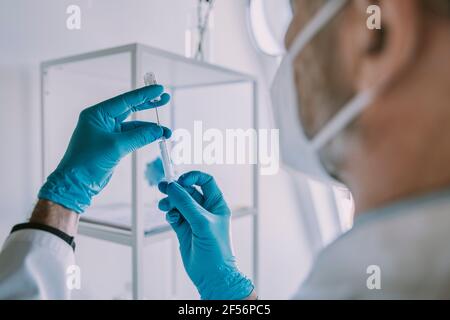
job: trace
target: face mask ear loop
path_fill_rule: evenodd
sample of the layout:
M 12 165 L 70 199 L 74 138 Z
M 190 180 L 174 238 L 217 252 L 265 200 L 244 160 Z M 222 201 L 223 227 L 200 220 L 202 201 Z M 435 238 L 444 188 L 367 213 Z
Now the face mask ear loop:
M 357 95 L 346 105 L 342 109 L 334 118 L 330 120 L 328 124 L 314 137 L 311 143 L 313 150 L 318 151 L 324 146 L 343 129 L 348 126 L 350 122 L 354 120 L 374 99 L 375 95 L 375 90 L 367 90 Z
M 324 6 L 302 31 L 300 35 L 295 39 L 292 45 L 287 54 L 288 58 L 293 61 L 298 53 L 303 50 L 303 49 L 337 14 L 343 7 L 347 4 L 348 0 L 329 0 Z

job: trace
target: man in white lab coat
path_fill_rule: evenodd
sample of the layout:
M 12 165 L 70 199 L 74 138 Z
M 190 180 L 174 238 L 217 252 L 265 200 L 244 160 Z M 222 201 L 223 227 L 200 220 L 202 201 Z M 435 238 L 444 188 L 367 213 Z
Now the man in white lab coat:
M 355 200 L 356 214 L 354 227 L 320 253 L 307 280 L 301 285 L 296 298 L 450 298 L 450 231 L 450 107 L 450 59 L 450 0 L 292 0 L 294 17 L 286 37 L 288 57 L 281 65 L 273 91 L 275 115 L 280 126 L 282 157 L 287 165 L 325 181 L 330 176 L 348 186 Z M 149 124 L 135 123 L 124 125 L 123 121 L 130 112 L 150 107 L 149 101 L 162 94 L 161 89 L 113 100 L 91 108 L 81 116 L 64 159 L 40 191 L 38 203 L 28 224 L 16 226 L 6 242 L 0 256 L 0 298 L 68 298 L 65 276 L 68 267 L 73 263 L 73 242 L 80 213 L 89 205 L 90 199 L 106 185 L 117 162 L 126 154 L 170 132 L 166 129 L 158 130 Z M 252 282 L 238 270 L 229 235 L 229 210 L 213 177 L 198 172 L 184 174 L 177 182 L 160 184 L 160 190 L 169 196 L 159 204 L 180 240 L 180 249 L 186 271 L 204 299 L 255 299 L 256 295 Z M 375 3 L 380 7 L 372 7 L 374 15 L 380 8 L 381 22 L 379 26 L 368 22 L 368 7 Z M 119 132 L 127 137 L 122 140 L 113 140 L 109 134 Z

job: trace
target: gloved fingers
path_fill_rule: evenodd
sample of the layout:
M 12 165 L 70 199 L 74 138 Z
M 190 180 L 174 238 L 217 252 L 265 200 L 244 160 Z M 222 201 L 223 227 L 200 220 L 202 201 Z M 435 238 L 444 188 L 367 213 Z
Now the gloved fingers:
M 172 130 L 164 126 L 161 126 L 161 127 L 163 130 L 163 136 L 167 139 L 169 139 L 172 135 Z
M 166 197 L 162 199 L 158 202 L 158 208 L 162 211 L 167 212 L 173 209 L 174 209 L 174 207 L 170 202 L 170 201 L 169 197 Z
M 135 120 L 137 121 L 129 121 L 120 123 L 120 131 L 123 132 L 129 131 L 146 125 L 149 123 L 144 121 L 139 121 Z
M 163 106 L 167 104 L 170 100 L 170 96 L 168 93 L 164 93 L 160 96 L 159 100 L 154 101 L 152 100 L 146 102 L 140 105 L 136 108 L 136 111 L 144 110 L 157 107 Z
M 203 205 L 203 204 L 205 200 L 203 196 L 196 188 L 191 186 L 186 186 L 188 187 L 184 187 L 187 192 L 192 196 L 195 201 L 201 205 Z
M 184 187 L 184 189 L 192 196 L 195 201 L 201 205 L 203 205 L 203 204 L 205 200 L 202 194 L 195 188 L 191 186 Z M 168 182 L 166 181 L 161 181 L 158 185 L 159 190 L 163 193 L 166 194 L 167 194 L 167 190 Z
M 170 136 L 170 129 L 161 127 L 154 123 L 141 123 L 136 126 L 136 122 L 126 126 L 130 127 L 135 126 L 135 128 L 121 133 L 120 140 L 121 138 L 121 142 L 128 153 L 136 150 L 151 143 L 160 138 L 165 134 Z
M 168 184 L 168 185 L 166 190 L 171 203 L 183 216 L 187 220 L 191 226 L 198 225 L 199 221 L 203 221 L 203 215 L 205 211 L 189 193 L 181 186 L 176 182 L 172 182 Z
M 170 95 L 167 93 L 162 93 L 156 101 L 154 101 L 155 99 L 153 98 L 145 100 L 141 103 L 133 105 L 130 109 L 125 112 L 126 115 L 127 113 L 127 118 L 130 113 L 150 109 L 157 107 L 160 107 L 166 105 L 170 100 Z M 123 115 L 119 115 L 120 118 Z
M 158 188 L 162 193 L 167 195 L 167 190 L 168 182 L 166 181 L 162 181 L 158 184 Z
M 183 218 L 179 211 L 176 209 L 171 209 L 173 210 L 169 210 L 166 214 L 166 221 L 170 224 L 172 225 L 180 223 Z
M 180 213 L 178 210 L 174 209 L 166 213 L 166 221 L 169 223 L 176 234 L 181 246 L 182 245 L 187 245 L 189 244 L 188 237 L 193 234 L 192 233 L 190 226 Z
M 200 187 L 202 191 L 204 196 L 206 199 L 213 198 L 221 197 L 222 193 L 216 183 L 214 178 L 210 175 L 206 173 L 199 171 L 192 171 L 184 174 L 178 179 L 179 183 L 184 187 L 189 186 L 196 185 Z
M 116 125 L 120 127 L 123 121 L 125 121 L 131 113 L 131 111 L 127 111 L 129 112 L 126 112 L 122 114 L 115 118 L 116 124 Z
M 159 97 L 165 98 L 161 101 L 166 103 L 170 100 L 170 96 L 167 94 L 163 95 L 164 88 L 160 85 L 152 85 L 144 87 L 125 93 L 103 102 L 95 106 L 94 109 L 99 109 L 111 117 L 115 118 L 125 114 L 127 117 L 130 112 L 152 108 L 153 106 L 147 103 Z
M 121 123 L 127 118 L 128 118 L 131 113 L 139 111 L 153 108 L 162 106 L 166 104 L 170 101 L 170 95 L 166 93 L 163 93 L 160 97 L 160 99 L 156 101 L 147 101 L 130 109 L 116 117 L 116 122 L 120 124 Z
M 147 126 L 150 124 L 154 124 L 149 122 L 141 121 L 135 120 L 137 121 L 129 121 L 121 123 L 120 127 L 122 132 L 130 131 L 139 128 Z M 172 131 L 168 128 L 163 126 L 159 126 L 163 129 L 163 136 L 167 139 L 171 137 L 172 133 Z
M 187 234 L 191 233 L 191 228 L 190 226 L 178 210 L 171 205 L 169 197 L 167 197 L 161 200 L 160 200 L 158 205 L 159 209 L 166 212 L 166 220 L 171 226 L 175 232 L 180 243 L 186 243 L 185 238 Z

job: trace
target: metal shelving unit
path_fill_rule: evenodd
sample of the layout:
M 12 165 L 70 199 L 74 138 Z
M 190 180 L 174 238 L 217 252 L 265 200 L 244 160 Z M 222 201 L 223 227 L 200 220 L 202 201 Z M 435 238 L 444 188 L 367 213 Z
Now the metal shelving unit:
M 54 150 L 53 144 L 58 128 L 49 129 L 54 123 L 49 117 L 55 112 L 62 112 L 60 116 L 65 117 L 71 116 L 59 109 L 60 102 L 65 100 L 65 91 L 71 84 L 65 84 L 58 75 L 59 73 L 83 75 L 87 79 L 98 79 L 98 85 L 102 84 L 101 80 L 106 78 L 116 86 L 115 90 L 135 89 L 143 85 L 142 80 L 144 72 L 152 71 L 157 74 L 159 82 L 165 86 L 174 98 L 179 91 L 210 87 L 248 83 L 251 91 L 251 128 L 258 129 L 257 98 L 257 83 L 252 76 L 211 64 L 189 59 L 179 55 L 141 44 L 130 44 L 123 46 L 101 50 L 43 62 L 41 68 L 42 148 L 42 175 L 43 181 L 58 162 L 62 150 Z M 81 218 L 79 232 L 83 235 L 132 247 L 132 277 L 133 299 L 143 299 L 143 280 L 144 275 L 142 254 L 144 246 L 152 242 L 170 236 L 171 229 L 166 223 L 146 230 L 144 220 L 145 209 L 143 188 L 139 178 L 142 167 L 142 154 L 140 150 L 131 155 L 131 178 L 129 211 L 131 216 L 130 225 L 125 227 L 97 221 L 89 218 L 89 214 Z M 233 219 L 247 216 L 252 218 L 253 255 L 252 259 L 253 277 L 254 283 L 258 282 L 258 207 L 258 165 L 254 164 L 251 170 L 251 203 L 247 206 L 241 207 L 233 212 Z M 168 122 L 175 129 L 176 103 L 173 98 Z M 92 101 L 79 101 L 76 112 L 82 111 L 81 105 L 85 106 Z M 132 119 L 139 119 L 138 115 L 134 114 Z M 107 64 L 103 59 L 108 59 Z

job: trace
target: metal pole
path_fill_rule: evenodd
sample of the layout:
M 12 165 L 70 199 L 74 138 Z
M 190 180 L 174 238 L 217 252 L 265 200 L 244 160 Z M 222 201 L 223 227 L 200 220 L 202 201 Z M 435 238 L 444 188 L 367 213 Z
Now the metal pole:
M 47 167 L 46 158 L 46 135 L 45 128 L 46 124 L 45 113 L 45 106 L 46 84 L 46 80 L 48 73 L 47 69 L 42 66 L 41 64 L 40 69 L 40 81 L 41 79 L 40 87 L 41 95 L 40 99 L 41 115 L 41 168 L 41 178 L 42 184 L 46 177 L 46 165 Z
M 171 259 L 171 276 L 172 274 L 171 281 L 171 299 L 176 298 L 177 294 L 177 266 L 178 246 L 178 239 L 172 236 L 170 240 L 171 242 L 171 252 L 172 250 Z M 171 96 L 171 100 L 169 112 L 170 112 L 170 129 L 174 130 L 176 125 L 175 110 L 176 112 L 176 102 L 175 95 L 176 91 L 175 88 L 167 87 L 168 92 Z M 170 146 L 170 150 L 172 150 L 173 143 L 171 141 Z
M 255 210 L 254 214 L 252 215 L 253 219 L 253 280 L 256 287 L 258 287 L 259 283 L 259 271 L 258 267 L 259 263 L 259 227 L 258 223 L 259 213 L 259 151 L 259 139 L 257 139 L 256 150 L 257 155 L 257 159 L 256 163 L 253 167 L 253 207 Z M 253 126 L 257 133 L 258 132 L 259 126 L 258 99 L 258 85 L 256 80 L 252 80 L 253 108 Z
M 139 150 L 132 153 L 132 200 L 132 251 L 132 276 L 133 298 L 135 300 L 143 299 L 143 255 L 144 237 L 143 204 L 141 197 L 141 190 L 138 177 L 139 167 Z M 139 79 L 141 68 L 142 52 L 137 44 L 131 51 L 131 86 L 132 90 L 137 89 L 140 79 Z M 137 120 L 137 113 L 133 113 L 132 118 L 133 120 Z

